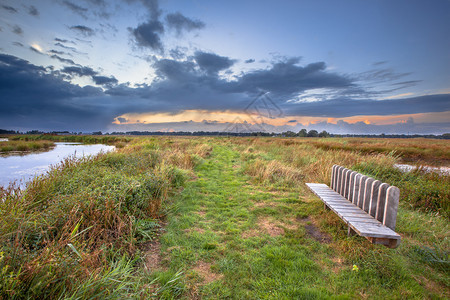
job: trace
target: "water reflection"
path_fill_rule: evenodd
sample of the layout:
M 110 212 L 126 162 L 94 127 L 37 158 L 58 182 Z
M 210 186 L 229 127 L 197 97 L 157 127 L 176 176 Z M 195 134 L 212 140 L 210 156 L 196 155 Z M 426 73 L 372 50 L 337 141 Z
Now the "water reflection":
M 114 150 L 115 146 L 102 145 L 98 144 L 94 145 L 85 145 L 77 143 L 54 143 L 57 145 L 53 149 L 47 152 L 34 153 L 23 156 L 16 155 L 4 157 L 0 157 L 0 186 L 7 186 L 10 182 L 15 181 L 19 182 L 22 187 L 24 186 L 26 181 L 32 178 L 33 176 L 45 173 L 49 168 L 49 166 L 59 163 L 63 159 L 70 156 L 80 157 L 88 155 L 95 155 L 102 151 L 105 152 Z
M 441 167 L 423 166 L 418 167 L 423 171 L 428 172 L 426 173 L 432 172 L 436 172 L 442 175 L 446 175 L 446 176 L 450 175 L 450 168 L 445 166 Z M 406 164 L 394 164 L 394 167 L 404 172 L 410 172 L 417 169 L 417 166 Z

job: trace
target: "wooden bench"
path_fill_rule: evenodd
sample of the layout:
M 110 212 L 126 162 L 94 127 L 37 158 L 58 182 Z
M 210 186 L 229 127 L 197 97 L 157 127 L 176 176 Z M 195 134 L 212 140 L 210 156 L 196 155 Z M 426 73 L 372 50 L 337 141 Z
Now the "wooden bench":
M 374 244 L 381 244 L 391 248 L 396 248 L 400 243 L 401 236 L 395 232 L 396 221 L 400 192 L 398 188 L 387 184 L 338 165 L 332 166 L 331 188 L 325 184 L 311 183 L 305 183 L 324 203 L 325 209 L 330 209 L 338 215 L 342 220 L 348 224 L 348 235 L 350 236 L 356 233 L 366 238 Z

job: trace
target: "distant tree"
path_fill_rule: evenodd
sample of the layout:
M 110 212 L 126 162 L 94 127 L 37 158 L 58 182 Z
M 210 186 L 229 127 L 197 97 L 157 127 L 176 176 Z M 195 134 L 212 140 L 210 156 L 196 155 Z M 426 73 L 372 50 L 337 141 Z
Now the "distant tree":
M 92 135 L 102 135 L 102 132 L 100 131 L 96 131 L 98 132 L 93 132 Z
M 298 132 L 298 136 L 301 137 L 307 137 L 307 131 L 306 129 L 302 129 Z
M 330 134 L 326 131 L 325 130 L 321 132 L 321 134 L 320 132 L 318 136 L 321 137 L 330 137 Z
M 297 135 L 295 132 L 291 131 L 286 131 L 288 132 L 284 132 L 284 135 L 287 137 L 296 137 Z
M 310 130 L 307 135 L 307 137 L 318 137 L 318 135 L 319 135 L 317 130 Z

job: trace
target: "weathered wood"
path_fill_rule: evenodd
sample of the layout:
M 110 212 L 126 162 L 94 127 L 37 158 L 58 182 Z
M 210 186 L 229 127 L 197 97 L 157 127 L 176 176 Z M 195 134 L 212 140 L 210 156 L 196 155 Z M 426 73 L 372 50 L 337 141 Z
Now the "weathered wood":
M 345 182 L 344 186 L 345 186 L 343 195 L 345 198 L 349 198 L 348 197 L 350 186 L 350 180 L 351 174 L 353 171 L 348 169 L 348 172 L 347 170 L 345 178 Z
M 326 184 L 310 183 L 305 184 L 324 202 L 325 209 L 330 210 L 337 214 L 348 226 L 348 235 L 351 236 L 355 234 L 365 237 L 374 244 L 381 244 L 391 248 L 397 247 L 400 243 L 400 236 L 395 232 L 396 218 L 398 207 L 399 193 L 399 189 L 395 187 L 391 187 L 387 184 L 338 165 L 333 165 L 330 183 L 333 189 L 329 188 Z
M 333 165 L 332 168 L 332 173 L 330 186 L 332 190 L 333 188 L 334 190 L 335 186 L 336 170 L 338 166 L 337 165 Z
M 376 213 L 375 217 L 378 221 L 383 222 L 384 217 L 384 213 L 386 200 L 387 194 L 387 190 L 389 187 L 389 185 L 385 183 L 382 183 L 379 188 L 378 198 L 377 203 Z
M 393 230 L 395 230 L 396 223 L 397 209 L 398 211 L 399 198 L 400 192 L 398 188 L 394 186 L 392 186 L 387 189 L 387 195 L 384 214 L 383 223 L 386 226 L 392 229 Z
M 366 212 L 370 211 L 369 210 L 370 201 L 372 189 L 373 182 L 376 180 L 370 177 L 366 180 L 365 184 L 364 201 L 363 199 L 362 209 Z
M 349 186 L 349 192 L 347 196 L 345 197 L 350 201 L 352 201 L 353 197 L 354 190 L 355 178 L 358 173 L 356 171 L 352 171 L 354 172 L 351 172 Z
M 365 194 L 365 184 L 367 180 L 370 177 L 363 175 L 362 175 L 360 180 L 358 197 L 356 205 L 361 208 L 363 207 L 363 205 Z
M 349 175 L 351 171 L 350 169 L 346 169 L 344 173 L 344 175 L 342 185 L 343 185 L 341 193 L 341 194 L 344 198 L 347 191 L 347 187 Z
M 400 239 L 391 239 L 383 238 L 365 237 L 374 244 L 380 244 L 386 246 L 390 248 L 396 248 L 398 247 L 400 243 Z
M 359 188 L 361 180 L 362 175 L 358 173 L 359 174 L 355 175 L 353 191 L 353 195 L 352 199 L 348 199 L 354 204 L 357 205 L 357 204 L 359 197 Z
M 339 194 L 343 195 L 345 187 L 345 179 L 346 173 L 348 170 L 347 168 L 343 168 L 341 172 L 340 183 L 339 182 L 340 187 L 339 190 Z
M 376 214 L 376 209 L 377 205 L 379 188 L 382 183 L 381 181 L 377 180 L 375 180 L 372 185 L 370 198 L 369 209 L 368 214 L 374 217 Z
M 348 228 L 348 234 L 346 235 L 351 236 L 353 236 L 357 234 L 356 231 L 354 231 L 349 225 Z

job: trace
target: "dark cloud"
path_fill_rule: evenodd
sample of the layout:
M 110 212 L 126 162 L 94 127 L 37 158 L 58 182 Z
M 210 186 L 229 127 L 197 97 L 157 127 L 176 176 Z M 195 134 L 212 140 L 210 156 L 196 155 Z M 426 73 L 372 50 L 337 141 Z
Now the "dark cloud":
M 186 48 L 182 47 L 178 47 L 174 49 L 171 49 L 169 52 L 169 53 L 172 58 L 178 60 L 184 59 L 186 56 L 186 52 L 189 50 Z
M 239 90 L 246 91 L 256 91 L 261 90 L 270 92 L 277 97 L 287 100 L 307 90 L 321 88 L 346 89 L 355 86 L 351 79 L 346 76 L 329 72 L 325 70 L 326 66 L 324 62 L 311 63 L 303 67 L 298 65 L 299 58 L 291 58 L 284 61 L 276 62 L 268 69 L 252 71 L 241 76 L 236 84 Z
M 33 65 L 26 61 L 10 55 L 0 54 L 0 98 L 0 104 L 2 108 L 0 112 L 0 123 L 1 127 L 30 128 L 40 128 L 50 130 L 57 130 L 61 129 L 68 130 L 88 130 L 92 128 L 97 128 L 104 125 L 110 117 L 104 116 L 99 108 L 91 109 L 88 104 L 95 98 L 102 95 L 101 89 L 90 86 L 82 87 L 68 83 L 51 74 L 47 74 L 44 68 Z
M 162 12 L 161 11 L 159 7 L 159 1 L 157 0 L 124 0 L 129 3 L 138 2 L 142 3 L 147 10 L 148 10 L 150 18 L 150 20 L 158 20 Z
M 39 16 L 39 13 L 38 9 L 34 6 L 32 5 L 28 7 L 28 13 L 32 16 L 37 16 L 35 17 Z
M 138 27 L 133 29 L 129 29 L 136 42 L 139 47 L 149 48 L 153 50 L 162 52 L 164 48 L 160 36 L 160 34 L 164 33 L 164 28 L 162 23 L 156 20 L 150 21 L 139 25 Z
M 81 16 L 86 19 L 87 19 L 87 15 L 86 14 L 88 11 L 88 9 L 84 7 L 78 5 L 70 1 L 65 0 L 61 2 L 64 5 L 68 8 L 73 12 Z
M 437 112 L 450 111 L 450 94 L 439 94 L 437 95 L 431 95 L 399 99 L 379 100 L 374 100 L 370 99 L 364 100 L 356 100 L 346 98 L 312 102 L 287 104 L 282 106 L 286 115 L 296 115 L 320 117 L 342 118 L 360 115 L 386 115 L 409 114 L 432 112 Z
M 63 73 L 80 76 L 93 76 L 99 74 L 91 68 L 89 67 L 85 67 L 71 66 L 69 67 L 65 67 L 60 71 Z
M 177 34 L 177 35 L 181 35 L 184 31 L 189 32 L 193 30 L 200 29 L 204 28 L 206 24 L 199 20 L 193 20 L 185 16 L 178 12 L 174 13 L 167 14 L 165 19 L 168 27 L 175 30 Z
M 79 53 L 76 48 L 68 46 L 65 45 L 59 42 L 58 42 L 54 44 L 56 46 L 72 51 L 72 52 Z
M 1 8 L 11 13 L 17 13 L 18 11 L 17 9 L 11 6 L 5 5 L 1 5 Z
M 68 55 L 72 56 L 70 55 L 72 54 L 68 53 L 65 52 L 52 49 L 48 51 L 50 53 L 60 55 Z
M 59 55 L 54 54 L 50 56 L 51 58 L 56 59 L 61 62 L 64 63 L 70 64 L 73 65 L 77 65 L 73 60 L 64 58 L 59 56 Z
M 72 26 L 68 28 L 70 29 L 81 34 L 86 37 L 87 37 L 91 36 L 95 34 L 95 31 L 91 28 L 86 26 L 80 25 L 75 25 L 77 26 Z
M 99 75 L 98 72 L 89 67 L 83 66 L 68 66 L 70 67 L 65 67 L 59 72 L 66 74 L 80 76 L 86 76 L 91 77 L 95 84 L 100 85 L 108 85 L 117 84 L 118 80 L 113 76 L 109 77 Z
M 13 28 L 12 32 L 18 35 L 23 35 L 23 31 L 21 27 L 17 25 L 14 25 Z
M 72 43 L 74 42 L 65 39 L 55 38 L 54 41 L 64 43 Z
M 118 82 L 118 81 L 115 77 L 111 76 L 112 77 L 100 76 L 92 76 L 93 81 L 98 85 L 106 85 L 117 84 Z
M 203 60 L 205 52 L 198 52 L 192 57 L 186 57 L 183 61 L 172 59 L 154 60 L 152 64 L 158 77 L 150 84 L 142 84 L 136 87 L 125 84 L 118 84 L 117 78 L 104 76 L 90 68 L 77 65 L 66 67 L 59 71 L 54 71 L 30 64 L 26 61 L 7 55 L 0 55 L 0 104 L 2 108 L 0 112 L 0 127 L 24 127 L 35 128 L 37 123 L 43 129 L 57 130 L 62 128 L 72 130 L 83 128 L 87 130 L 104 130 L 116 117 L 126 113 L 158 112 L 175 113 L 191 109 L 211 111 L 243 111 L 254 98 L 260 90 L 268 91 L 271 99 L 280 108 L 286 116 L 304 116 L 341 118 L 358 115 L 390 115 L 450 111 L 450 95 L 433 95 L 401 99 L 379 100 L 368 98 L 360 100 L 349 97 L 331 97 L 321 101 L 310 102 L 298 101 L 297 95 L 312 89 L 326 89 L 342 91 L 353 91 L 359 88 L 352 77 L 327 71 L 325 64 L 321 62 L 300 66 L 298 58 L 285 59 L 271 64 L 268 68 L 237 75 L 231 80 L 216 75 L 218 71 L 231 67 L 234 60 L 212 53 L 208 53 L 207 59 Z M 82 87 L 63 81 L 73 75 L 91 77 L 94 82 L 106 91 L 90 86 Z M 274 129 L 290 130 L 285 128 L 278 127 Z M 50 56 L 56 59 L 57 54 Z M 213 126 L 208 120 L 208 126 Z
M 255 62 L 255 59 L 249 59 L 245 60 L 245 63 L 251 63 Z
M 218 54 L 197 51 L 194 56 L 195 60 L 200 68 L 206 71 L 208 74 L 213 75 L 222 70 L 230 68 L 234 64 L 235 60 L 233 60 L 227 57 L 216 55 Z

